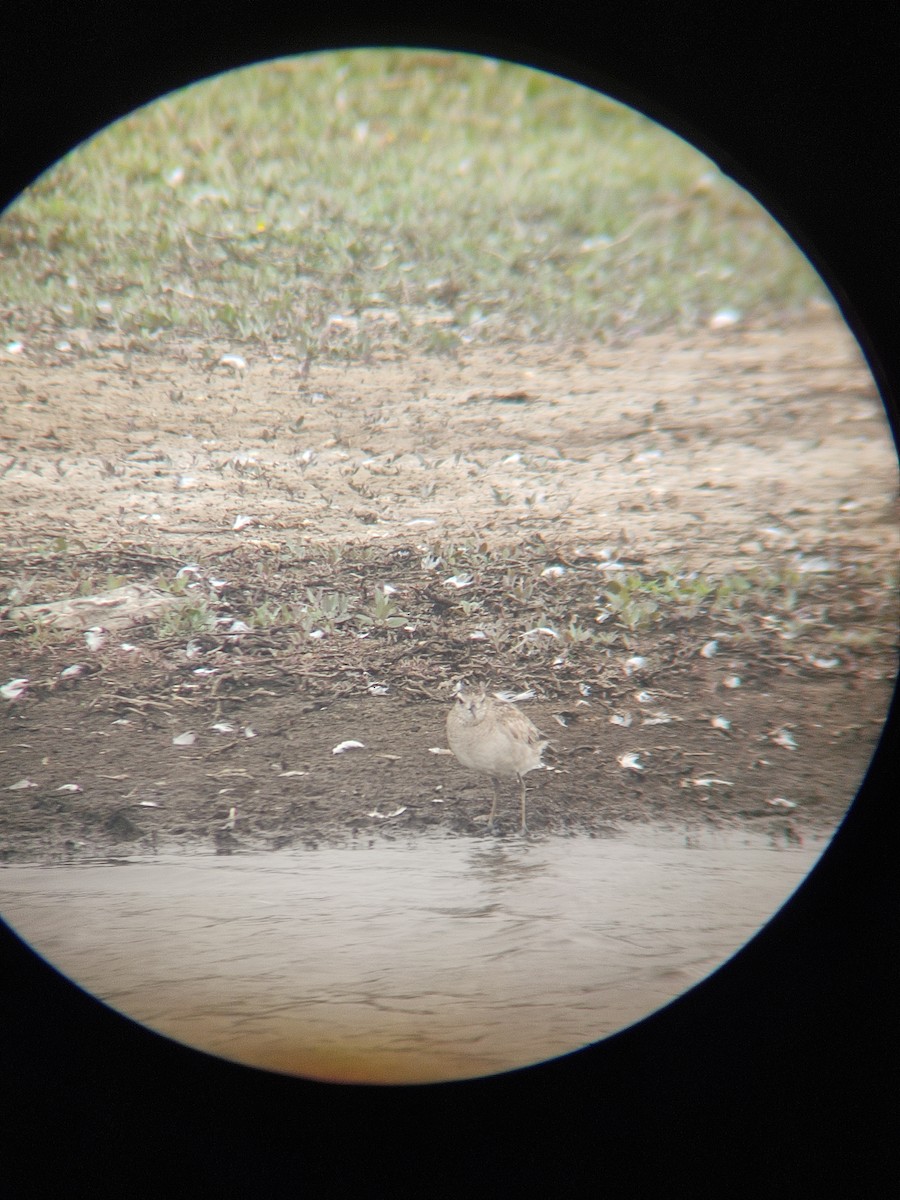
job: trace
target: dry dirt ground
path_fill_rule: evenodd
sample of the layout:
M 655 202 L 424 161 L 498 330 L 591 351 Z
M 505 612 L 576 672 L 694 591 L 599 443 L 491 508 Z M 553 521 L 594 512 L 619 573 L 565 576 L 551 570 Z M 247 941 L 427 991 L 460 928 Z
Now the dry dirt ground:
M 631 821 L 758 828 L 783 841 L 837 825 L 863 776 L 887 710 L 896 670 L 897 462 L 876 388 L 844 326 L 824 313 L 783 329 L 709 331 L 687 340 L 657 334 L 625 345 L 469 348 L 455 356 L 315 364 L 306 379 L 292 356 L 189 343 L 133 354 L 112 334 L 69 350 L 0 354 L 1 579 L 7 599 L 0 613 L 0 681 L 6 688 L 0 756 L 0 857 L 7 861 L 66 861 L 179 847 L 220 851 L 433 832 L 478 834 L 490 805 L 490 780 L 464 771 L 445 750 L 444 717 L 456 679 L 536 694 L 523 707 L 551 740 L 546 769 L 528 776 L 531 836 L 606 831 Z M 17 610 L 139 583 L 165 608 L 136 624 L 111 609 L 76 612 L 67 631 Z M 609 588 L 628 575 L 639 581 L 636 610 L 611 607 Z M 692 578 L 749 582 L 741 591 L 689 595 Z M 518 807 L 508 786 L 497 836 L 515 835 Z M 652 594 L 652 580 L 680 580 L 676 596 Z M 334 754 L 343 740 L 363 745 Z

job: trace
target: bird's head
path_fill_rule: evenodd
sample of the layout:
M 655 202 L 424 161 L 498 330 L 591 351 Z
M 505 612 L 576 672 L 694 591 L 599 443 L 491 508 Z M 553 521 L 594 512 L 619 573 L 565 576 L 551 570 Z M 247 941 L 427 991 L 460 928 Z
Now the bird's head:
M 487 707 L 487 695 L 484 687 L 467 687 L 461 684 L 457 689 L 455 694 L 454 703 L 460 715 L 468 722 L 476 722 L 482 719 Z

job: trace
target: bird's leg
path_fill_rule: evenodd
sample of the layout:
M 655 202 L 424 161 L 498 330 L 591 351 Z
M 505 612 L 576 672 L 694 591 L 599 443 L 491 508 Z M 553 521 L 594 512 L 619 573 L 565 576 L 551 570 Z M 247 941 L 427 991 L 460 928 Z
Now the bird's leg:
M 519 775 L 519 780 L 521 788 L 521 834 L 527 834 L 526 813 L 526 787 L 524 778 Z
M 492 776 L 493 802 L 491 811 L 488 822 L 488 828 L 493 832 L 498 800 L 498 788 L 496 778 Z

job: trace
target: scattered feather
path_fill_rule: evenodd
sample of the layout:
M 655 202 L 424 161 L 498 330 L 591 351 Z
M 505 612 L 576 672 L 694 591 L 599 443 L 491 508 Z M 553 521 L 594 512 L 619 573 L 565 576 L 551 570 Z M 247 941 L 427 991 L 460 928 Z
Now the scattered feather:
M 774 797 L 776 798 L 767 799 L 766 803 L 772 806 L 791 809 L 797 807 L 797 803 L 788 799 L 781 797 Z
M 770 740 L 775 744 L 793 750 L 797 748 L 797 744 L 793 736 L 787 729 L 780 728 L 769 734 Z
M 13 701 L 17 700 L 24 694 L 28 687 L 29 680 L 26 676 L 21 678 L 15 678 L 9 681 L 0 688 L 0 693 L 6 700 Z
M 196 734 L 190 730 L 185 732 L 172 738 L 173 745 L 181 747 L 185 747 L 193 745 L 196 741 Z
M 85 669 L 85 664 L 77 663 L 63 669 L 60 673 L 60 678 L 73 678 L 82 674 L 86 668 Z
M 39 786 L 26 777 L 13 784 L 8 786 L 7 790 L 22 790 Z
M 256 523 L 256 518 L 245 514 L 238 514 L 233 523 L 232 528 L 233 531 L 239 531 L 247 527 Z
M 823 557 L 805 558 L 802 556 L 797 556 L 796 563 L 797 570 L 801 573 L 825 573 L 832 572 L 835 568 L 833 563 Z
M 617 761 L 622 768 L 639 772 L 645 769 L 639 760 L 639 754 L 635 751 L 618 756 Z
M 225 354 L 219 359 L 219 363 L 224 366 L 229 366 L 236 370 L 241 371 L 245 370 L 247 366 L 246 360 L 242 356 L 235 354 Z
M 450 586 L 461 589 L 471 586 L 473 582 L 473 577 L 469 574 L 462 573 L 449 577 L 443 581 L 445 586 Z
M 305 776 L 308 772 L 301 770 L 287 770 L 279 773 L 279 778 L 288 778 Z
M 246 726 L 243 731 L 245 738 L 249 739 L 258 736 L 256 730 L 251 726 Z
M 633 721 L 633 717 L 631 713 L 626 713 L 622 714 L 614 714 L 609 719 L 609 723 L 623 727 L 630 727 Z
M 700 651 L 701 656 L 708 659 L 714 657 L 718 651 L 718 644 L 717 640 L 713 639 L 704 644 Z
M 70 793 L 78 793 L 83 791 L 82 785 L 70 783 L 61 785 L 55 790 Z
M 347 740 L 336 745 L 332 750 L 332 754 L 341 754 L 352 749 L 361 749 L 366 748 L 364 744 L 358 741 L 352 740 Z
M 448 756 L 452 756 L 452 752 L 449 748 L 437 747 L 429 747 L 428 752 L 434 755 Z
M 733 782 L 713 777 L 704 777 L 691 780 L 694 786 L 699 787 L 708 788 L 715 784 L 732 787 L 735 786 Z
M 98 626 L 89 629 L 85 631 L 84 636 L 87 647 L 90 651 L 96 651 L 106 644 L 108 637 L 108 631 L 102 627 Z
M 810 664 L 819 669 L 828 670 L 840 665 L 840 659 L 836 657 L 822 658 L 810 655 L 808 658 Z
M 636 697 L 637 702 L 643 704 L 651 703 L 654 701 L 654 697 L 652 693 L 645 690 L 638 693 Z
M 231 724 L 227 722 L 217 722 L 210 727 L 217 732 L 222 734 L 227 733 L 234 732 L 235 727 Z
M 723 716 L 717 716 L 711 719 L 711 723 L 712 727 L 723 732 L 728 732 L 731 728 L 731 721 Z
M 541 577 L 555 578 L 559 578 L 566 574 L 567 570 L 564 566 L 558 565 L 552 565 L 543 569 L 541 573 Z
M 377 808 L 368 814 L 369 817 L 379 819 L 390 819 L 399 815 L 406 811 L 406 806 L 400 806 L 390 813 L 386 814 L 381 813 Z
M 159 808 L 160 806 L 158 802 L 149 800 L 143 800 L 139 802 L 139 807 L 152 808 Z
M 648 661 L 645 657 L 638 655 L 634 655 L 625 661 L 624 665 L 626 676 L 629 676 L 636 672 L 641 671 L 648 665 Z
M 723 308 L 715 313 L 710 319 L 709 324 L 710 329 L 717 330 L 729 328 L 737 324 L 741 319 L 741 314 L 739 310 L 732 308 Z

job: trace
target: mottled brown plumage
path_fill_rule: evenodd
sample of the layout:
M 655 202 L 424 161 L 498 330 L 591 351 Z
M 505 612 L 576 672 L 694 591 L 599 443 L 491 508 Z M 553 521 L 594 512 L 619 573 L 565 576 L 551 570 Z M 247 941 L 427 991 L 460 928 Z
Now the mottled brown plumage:
M 490 774 L 495 794 L 488 824 L 493 828 L 497 805 L 497 779 L 512 776 L 518 779 L 521 789 L 521 829 L 527 831 L 524 775 L 542 765 L 541 758 L 547 742 L 527 716 L 512 703 L 496 699 L 481 689 L 459 689 L 447 718 L 447 735 L 450 748 L 462 766 Z

